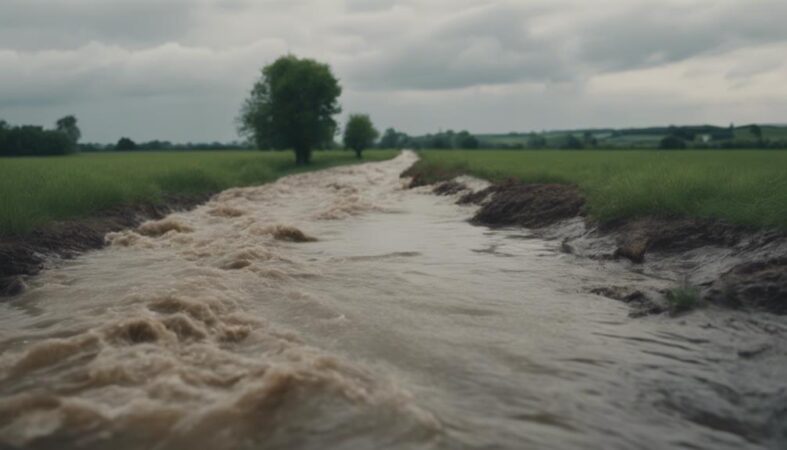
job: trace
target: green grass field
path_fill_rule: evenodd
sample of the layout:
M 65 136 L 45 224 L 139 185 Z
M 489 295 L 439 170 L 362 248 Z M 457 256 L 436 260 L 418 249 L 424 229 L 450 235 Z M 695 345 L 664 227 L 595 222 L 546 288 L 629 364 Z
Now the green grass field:
M 424 165 L 454 170 L 493 180 L 514 177 L 527 182 L 546 182 L 569 183 L 578 185 L 588 198 L 590 216 L 603 220 L 637 217 L 649 215 L 716 218 L 751 226 L 787 229 L 787 151 L 635 151 L 454 151 L 433 150 L 421 152 Z
M 0 158 L 0 234 L 22 233 L 53 220 L 84 216 L 116 205 L 139 201 L 156 201 L 164 193 L 192 193 L 211 192 L 235 186 L 244 186 L 268 182 L 285 175 L 304 170 L 294 166 L 292 152 L 216 151 L 178 152 L 90 153 L 62 157 Z M 348 151 L 314 152 L 314 160 L 309 170 L 357 162 L 353 153 Z M 395 156 L 395 151 L 368 151 L 364 153 L 365 161 L 386 159 Z

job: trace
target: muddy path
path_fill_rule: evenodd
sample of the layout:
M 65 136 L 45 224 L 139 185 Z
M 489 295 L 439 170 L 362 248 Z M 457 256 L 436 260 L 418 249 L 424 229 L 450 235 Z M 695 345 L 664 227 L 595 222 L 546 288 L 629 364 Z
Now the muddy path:
M 568 448 L 781 448 L 787 441 L 787 323 L 784 317 L 711 307 L 677 319 L 659 315 L 631 320 L 626 304 L 587 292 L 590 287 L 635 284 L 660 289 L 671 282 L 631 270 L 618 261 L 593 261 L 561 251 L 560 240 L 546 240 L 522 228 L 489 229 L 468 224 L 478 206 L 455 204 L 455 197 L 433 195 L 430 188 L 406 190 L 398 175 L 415 161 L 415 154 L 405 153 L 394 160 L 291 176 L 265 186 L 227 190 L 198 208 L 107 236 L 111 246 L 61 263 L 28 280 L 28 291 L 0 305 L 0 448 L 159 448 Z

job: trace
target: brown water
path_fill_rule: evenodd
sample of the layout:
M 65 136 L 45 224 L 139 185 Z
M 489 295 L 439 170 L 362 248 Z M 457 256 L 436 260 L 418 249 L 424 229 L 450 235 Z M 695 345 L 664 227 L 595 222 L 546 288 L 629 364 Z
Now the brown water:
M 394 160 L 289 177 L 271 185 L 226 191 L 199 209 L 108 237 L 114 245 L 56 266 L 31 281 L 29 292 L 0 306 L 0 447 L 125 449 L 394 448 L 786 448 L 787 433 L 787 322 L 781 318 L 707 309 L 682 318 L 629 319 L 626 305 L 586 293 L 588 287 L 636 283 L 659 287 L 670 283 L 631 272 L 625 266 L 579 259 L 559 252 L 559 243 L 535 239 L 524 230 L 492 231 L 467 224 L 472 208 L 455 206 L 452 199 L 402 189 L 398 174 L 416 159 L 410 152 Z M 282 239 L 310 237 L 318 241 L 298 243 Z

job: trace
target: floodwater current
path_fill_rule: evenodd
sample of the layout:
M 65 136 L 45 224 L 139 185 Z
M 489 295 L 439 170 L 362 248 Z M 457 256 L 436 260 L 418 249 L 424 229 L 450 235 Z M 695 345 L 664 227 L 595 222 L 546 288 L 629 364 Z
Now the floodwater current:
M 398 175 L 417 159 L 410 151 L 392 160 L 296 175 L 259 187 L 229 189 L 199 208 L 108 236 L 109 247 L 58 263 L 30 281 L 26 294 L 0 305 L 0 448 L 170 449 L 367 448 L 448 449 L 475 448 L 708 449 L 785 448 L 787 444 L 787 322 L 783 318 L 709 308 L 678 318 L 659 316 L 631 319 L 623 303 L 587 293 L 590 287 L 639 283 L 666 285 L 668 281 L 648 278 L 621 263 L 592 261 L 559 252 L 559 242 L 541 240 L 522 229 L 490 230 L 467 223 L 474 207 L 454 205 L 454 199 L 403 188 Z

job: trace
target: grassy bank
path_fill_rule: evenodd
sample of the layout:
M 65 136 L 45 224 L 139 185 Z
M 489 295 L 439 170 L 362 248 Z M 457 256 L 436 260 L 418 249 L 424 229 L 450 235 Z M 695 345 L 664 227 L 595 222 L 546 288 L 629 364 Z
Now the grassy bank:
M 0 234 L 21 233 L 54 220 L 84 216 L 116 205 L 140 201 L 156 201 L 162 194 L 173 193 L 182 194 L 212 192 L 230 187 L 260 184 L 303 169 L 294 167 L 292 152 L 208 151 L 204 152 L 150 152 L 95 154 L 83 154 L 74 156 L 31 158 L 0 158 Z M 307 170 L 357 162 L 352 152 L 342 151 L 315 152 L 313 163 Z M 364 153 L 365 161 L 386 159 L 395 156 L 395 151 L 369 151 Z
M 716 218 L 746 225 L 787 229 L 787 152 L 782 151 L 585 151 L 454 151 L 431 150 L 421 152 L 421 165 L 429 172 L 447 171 L 470 174 L 492 180 L 514 177 L 526 182 L 541 183 L 548 182 L 577 184 L 587 198 L 591 216 L 603 220 L 636 217 L 648 215 Z

